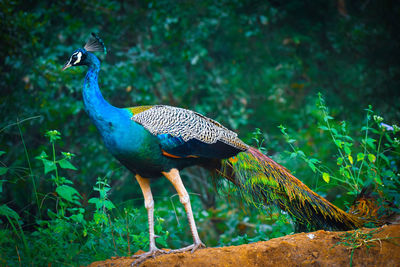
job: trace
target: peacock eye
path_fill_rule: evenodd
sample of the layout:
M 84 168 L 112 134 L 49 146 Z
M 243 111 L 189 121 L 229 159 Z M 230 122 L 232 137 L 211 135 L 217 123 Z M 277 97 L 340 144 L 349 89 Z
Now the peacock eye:
M 82 56 L 82 54 L 83 53 L 79 52 L 76 54 L 72 55 L 71 61 L 73 64 L 74 65 L 78 64 L 81 60 Z

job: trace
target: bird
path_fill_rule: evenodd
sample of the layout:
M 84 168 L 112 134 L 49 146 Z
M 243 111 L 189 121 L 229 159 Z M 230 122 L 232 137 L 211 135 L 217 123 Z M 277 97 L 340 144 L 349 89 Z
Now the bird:
M 244 143 L 235 132 L 228 129 L 218 122 L 194 111 L 165 105 L 150 105 L 122 108 L 115 107 L 105 100 L 100 90 L 98 79 L 101 63 L 93 52 L 107 52 L 105 45 L 97 34 L 93 33 L 84 47 L 75 50 L 64 65 L 62 70 L 78 66 L 88 66 L 83 86 L 83 99 L 85 111 L 98 130 L 108 151 L 134 175 L 144 196 L 144 205 L 147 211 L 149 232 L 149 251 L 139 255 L 136 264 L 160 254 L 193 251 L 205 247 L 199 236 L 192 210 L 189 195 L 182 181 L 180 173 L 184 168 L 196 165 L 213 170 L 222 179 L 226 179 L 238 188 L 243 199 L 261 208 L 275 206 L 288 213 L 293 219 L 299 230 L 325 229 L 330 230 L 346 230 L 362 227 L 365 221 L 358 215 L 345 212 L 314 192 L 282 166 L 255 148 Z M 154 230 L 154 202 L 150 185 L 152 179 L 164 177 L 173 185 L 186 212 L 193 240 L 193 244 L 183 248 L 167 251 L 157 248 Z

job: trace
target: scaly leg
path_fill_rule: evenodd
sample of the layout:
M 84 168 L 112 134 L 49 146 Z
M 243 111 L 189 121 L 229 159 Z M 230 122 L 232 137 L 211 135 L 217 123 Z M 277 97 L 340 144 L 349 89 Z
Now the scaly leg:
M 149 257 L 153 257 L 160 254 L 166 254 L 167 252 L 156 247 L 155 240 L 156 237 L 154 231 L 154 203 L 150 187 L 150 180 L 146 178 L 141 177 L 140 175 L 135 175 L 136 178 L 139 184 L 143 194 L 145 202 L 145 207 L 147 210 L 148 214 L 149 236 L 149 251 L 140 255 L 134 255 L 133 257 L 138 259 L 133 262 L 132 266 L 138 265 Z
M 194 244 L 190 245 L 190 246 L 175 250 L 170 251 L 169 253 L 176 253 L 191 250 L 192 253 L 199 248 L 206 247 L 201 241 L 198 234 L 193 215 L 191 207 L 189 195 L 186 190 L 182 182 L 181 178 L 177 169 L 171 169 L 170 172 L 162 172 L 165 177 L 172 183 L 176 190 L 179 196 L 181 204 L 182 203 L 186 211 L 191 230 L 192 236 L 193 236 Z

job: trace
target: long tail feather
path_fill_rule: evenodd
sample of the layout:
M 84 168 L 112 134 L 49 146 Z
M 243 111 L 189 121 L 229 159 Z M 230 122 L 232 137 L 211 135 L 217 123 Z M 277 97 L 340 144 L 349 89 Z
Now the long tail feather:
M 286 169 L 254 148 L 250 147 L 247 151 L 239 153 L 237 156 L 227 159 L 222 162 L 222 175 L 238 186 L 246 200 L 257 205 L 267 206 L 274 205 L 290 214 L 295 221 L 299 231 L 322 229 L 331 230 L 347 230 L 361 227 L 364 223 L 363 219 L 351 214 L 345 212 L 311 190 Z

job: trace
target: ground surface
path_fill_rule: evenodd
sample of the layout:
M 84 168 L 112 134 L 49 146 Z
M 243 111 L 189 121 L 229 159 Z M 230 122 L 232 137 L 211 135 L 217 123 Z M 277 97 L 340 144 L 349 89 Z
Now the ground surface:
M 364 228 L 356 232 L 352 231 L 348 232 L 335 232 L 319 231 L 311 233 L 301 233 L 277 238 L 264 242 L 259 242 L 246 245 L 215 248 L 210 248 L 199 250 L 192 254 L 190 252 L 178 254 L 162 255 L 153 259 L 149 259 L 140 265 L 144 267 L 157 266 L 188 266 L 192 267 L 199 266 L 240 266 L 240 267 L 251 266 L 350 266 L 351 247 L 337 243 L 343 241 L 343 236 L 346 235 L 348 241 L 355 241 L 355 245 L 360 245 L 360 247 L 354 250 L 353 260 L 353 266 L 400 266 L 400 225 L 396 224 L 373 229 Z M 118 258 L 90 264 L 89 267 L 130 266 L 133 260 L 129 258 Z M 373 235 L 365 236 L 360 233 L 368 233 L 372 231 Z

